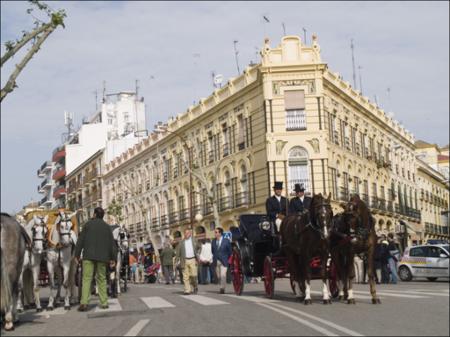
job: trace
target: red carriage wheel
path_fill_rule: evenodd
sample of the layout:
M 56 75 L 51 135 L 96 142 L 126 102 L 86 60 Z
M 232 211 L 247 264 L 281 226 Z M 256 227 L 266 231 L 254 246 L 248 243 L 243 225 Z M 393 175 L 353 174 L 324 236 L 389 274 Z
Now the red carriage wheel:
M 264 283 L 266 296 L 269 298 L 273 298 L 274 294 L 274 281 L 275 281 L 272 263 L 272 260 L 270 256 L 266 256 L 266 257 L 264 261 Z
M 297 295 L 296 287 L 295 278 L 294 280 L 294 276 L 291 272 L 290 275 L 290 282 L 291 288 L 295 296 L 296 295 Z
M 234 290 L 235 294 L 239 296 L 242 294 L 244 286 L 244 275 L 242 267 L 241 259 L 241 255 L 239 249 L 235 247 L 233 250 L 232 256 L 232 260 L 231 271 Z
M 329 273 L 329 286 L 330 294 L 332 298 L 337 298 L 339 295 L 339 291 L 337 279 L 337 274 L 335 266 L 333 262 L 331 260 L 330 264 L 329 269 L 328 275 Z

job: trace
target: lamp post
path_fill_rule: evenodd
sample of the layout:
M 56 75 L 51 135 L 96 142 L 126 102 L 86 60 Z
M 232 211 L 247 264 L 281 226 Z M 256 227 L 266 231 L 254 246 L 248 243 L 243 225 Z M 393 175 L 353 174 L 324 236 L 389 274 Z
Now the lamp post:
M 177 132 L 175 131 L 170 131 L 166 129 L 165 131 L 169 133 L 173 133 L 181 139 L 188 151 L 188 155 L 189 175 L 189 201 L 190 221 L 190 229 L 193 229 L 194 217 L 193 211 L 192 190 L 192 183 L 193 185 L 192 176 L 192 165 L 191 148 L 188 146 L 186 141 L 184 137 Z

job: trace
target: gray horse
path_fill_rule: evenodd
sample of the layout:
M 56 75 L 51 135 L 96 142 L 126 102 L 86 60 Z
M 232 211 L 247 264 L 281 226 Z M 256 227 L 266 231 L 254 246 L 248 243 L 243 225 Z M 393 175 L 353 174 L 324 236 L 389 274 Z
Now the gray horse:
M 0 253 L 1 257 L 0 272 L 1 276 L 0 303 L 0 309 L 5 315 L 5 330 L 9 331 L 14 329 L 14 323 L 16 320 L 16 310 L 19 288 L 18 286 L 20 274 L 22 270 L 24 255 L 26 246 L 31 244 L 25 231 L 21 225 L 12 217 L 5 213 L 1 213 L 0 232 Z

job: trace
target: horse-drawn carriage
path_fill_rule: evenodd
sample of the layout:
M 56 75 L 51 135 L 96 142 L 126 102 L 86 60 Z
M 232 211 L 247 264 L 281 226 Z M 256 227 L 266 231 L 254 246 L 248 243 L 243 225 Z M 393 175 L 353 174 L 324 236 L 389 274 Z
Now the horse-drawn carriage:
M 239 228 L 232 228 L 232 245 L 233 249 L 230 266 L 234 290 L 237 295 L 241 295 L 243 291 L 246 278 L 257 277 L 263 277 L 266 296 L 270 298 L 274 297 L 275 280 L 281 278 L 289 278 L 293 292 L 296 293 L 296 288 L 295 281 L 292 274 L 290 273 L 288 259 L 284 252 L 280 237 L 275 230 L 275 224 L 269 220 L 267 216 L 262 214 L 247 214 L 239 216 Z M 332 297 L 338 297 L 338 292 L 336 273 L 334 267 L 329 258 L 328 265 L 329 284 Z M 321 263 L 320 258 L 314 257 L 311 261 L 313 279 L 321 278 L 320 273 Z

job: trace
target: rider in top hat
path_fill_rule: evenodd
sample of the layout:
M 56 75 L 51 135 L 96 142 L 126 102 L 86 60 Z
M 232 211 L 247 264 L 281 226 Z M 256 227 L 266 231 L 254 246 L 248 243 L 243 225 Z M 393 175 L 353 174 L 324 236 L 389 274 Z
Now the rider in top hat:
M 277 229 L 281 225 L 281 221 L 287 214 L 287 206 L 288 202 L 286 198 L 281 195 L 283 188 L 283 182 L 275 182 L 273 187 L 275 194 L 271 197 L 266 200 L 266 211 L 269 217 L 269 219 L 277 224 Z
M 304 185 L 296 184 L 295 183 L 295 187 L 294 191 L 296 192 L 296 197 L 295 197 L 290 200 L 289 207 L 289 214 L 295 214 L 309 209 L 311 202 L 311 198 L 304 195 L 305 189 L 303 186 Z

